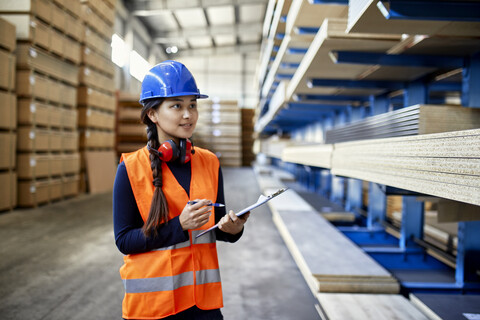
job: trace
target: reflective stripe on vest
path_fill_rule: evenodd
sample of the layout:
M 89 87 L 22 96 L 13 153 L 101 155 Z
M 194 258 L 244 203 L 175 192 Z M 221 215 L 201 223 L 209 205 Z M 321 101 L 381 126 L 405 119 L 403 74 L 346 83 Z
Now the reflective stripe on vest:
M 125 262 L 120 271 L 125 290 L 125 296 L 122 309 L 123 319 L 159 319 L 185 310 L 195 305 L 204 310 L 223 308 L 222 294 L 216 247 L 216 235 L 214 230 L 196 238 L 199 233 L 214 225 L 216 215 L 212 214 L 208 222 L 200 228 L 195 230 L 189 230 L 189 240 L 168 247 L 160 248 L 144 253 L 128 255 L 123 258 Z M 180 214 L 188 201 L 198 199 L 216 199 L 217 195 L 219 163 L 215 155 L 208 151 L 200 148 L 195 148 L 196 152 L 191 161 L 191 180 L 189 197 L 166 164 L 162 162 L 163 191 L 167 200 L 169 212 L 168 219 L 172 219 Z M 148 151 L 144 148 L 135 152 L 122 155 L 135 199 L 143 220 L 147 220 L 154 189 L 152 182 L 153 180 Z
M 126 293 L 142 293 L 162 291 L 171 291 L 182 287 L 194 284 L 193 272 L 186 272 L 181 274 L 170 277 L 163 277 L 139 279 L 128 279 L 123 281 Z M 204 284 L 221 282 L 220 273 L 218 269 L 211 269 L 209 270 L 201 270 L 195 272 L 196 278 L 196 284 Z

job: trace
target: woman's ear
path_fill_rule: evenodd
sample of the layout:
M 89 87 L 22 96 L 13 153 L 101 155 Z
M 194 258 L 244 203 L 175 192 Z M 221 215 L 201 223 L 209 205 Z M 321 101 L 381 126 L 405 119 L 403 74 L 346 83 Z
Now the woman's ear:
M 156 118 L 156 110 L 152 108 L 147 111 L 147 115 L 151 121 L 155 124 L 158 122 Z

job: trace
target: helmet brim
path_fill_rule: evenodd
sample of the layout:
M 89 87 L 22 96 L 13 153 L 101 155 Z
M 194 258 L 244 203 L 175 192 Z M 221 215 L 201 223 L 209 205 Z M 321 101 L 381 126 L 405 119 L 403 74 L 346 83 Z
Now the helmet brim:
M 194 96 L 198 99 L 205 99 L 209 98 L 209 96 L 204 94 L 200 94 L 196 92 L 181 92 L 179 93 L 173 94 L 166 96 L 162 96 L 160 95 L 156 96 L 152 96 L 145 98 L 139 100 L 140 103 L 147 100 L 154 99 L 164 99 L 173 97 L 188 96 Z

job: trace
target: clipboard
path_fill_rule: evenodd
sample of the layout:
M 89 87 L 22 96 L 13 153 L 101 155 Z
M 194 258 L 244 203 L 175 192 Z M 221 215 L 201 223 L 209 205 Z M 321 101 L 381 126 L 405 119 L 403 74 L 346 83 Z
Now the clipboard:
M 253 204 L 247 207 L 236 213 L 236 216 L 239 217 L 252 210 L 264 204 L 270 200 L 286 191 L 289 188 L 281 188 L 275 192 L 270 195 L 266 196 L 262 194 L 261 194 L 256 203 Z M 208 232 L 217 228 L 219 224 L 215 224 L 214 226 L 207 229 L 196 236 L 196 238 L 197 238 Z

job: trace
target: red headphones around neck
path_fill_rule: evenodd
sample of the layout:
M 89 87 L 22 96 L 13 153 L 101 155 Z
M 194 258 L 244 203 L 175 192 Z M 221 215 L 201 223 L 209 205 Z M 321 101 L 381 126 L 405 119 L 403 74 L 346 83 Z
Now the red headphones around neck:
M 161 144 L 161 146 L 156 150 L 147 145 L 147 148 L 151 151 L 155 152 L 161 160 L 166 162 L 175 161 L 177 158 L 182 164 L 188 163 L 191 159 L 191 155 L 195 153 L 195 151 L 193 147 L 193 143 L 188 139 L 179 139 L 179 146 L 171 138 Z

